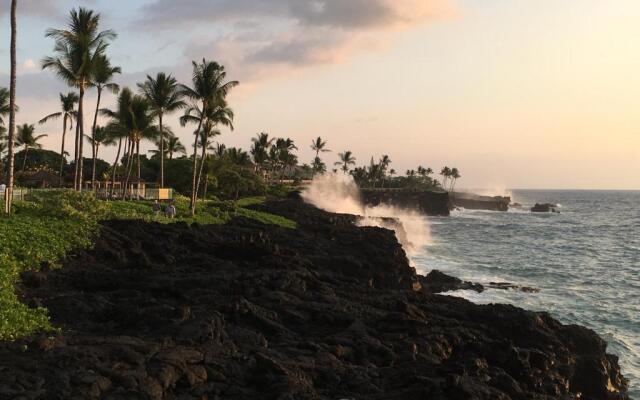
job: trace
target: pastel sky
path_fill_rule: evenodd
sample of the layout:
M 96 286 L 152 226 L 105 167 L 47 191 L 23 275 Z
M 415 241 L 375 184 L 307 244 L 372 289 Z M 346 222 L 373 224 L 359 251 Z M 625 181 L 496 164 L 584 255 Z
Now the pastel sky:
M 302 162 L 311 162 L 310 141 L 320 134 L 334 151 L 323 157 L 331 165 L 339 152 L 352 149 L 359 163 L 367 163 L 372 156 L 389 155 L 398 172 L 421 165 L 440 169 L 443 165 L 456 166 L 463 172 L 460 186 L 474 188 L 563 188 L 640 189 L 640 2 L 634 0 L 120 0 L 19 0 L 18 82 L 19 123 L 33 123 L 58 108 L 58 92 L 69 90 L 50 73 L 39 71 L 40 60 L 51 53 L 53 42 L 43 36 L 47 27 L 63 27 L 68 10 L 81 4 L 103 14 L 103 27 L 115 29 L 119 35 L 108 51 L 113 63 L 124 69 L 119 84 L 133 86 L 147 74 L 165 70 L 188 84 L 191 62 L 204 57 L 224 63 L 231 78 L 242 82 L 229 100 L 236 113 L 236 131 L 225 131 L 220 140 L 228 146 L 248 147 L 251 137 L 261 131 L 296 140 Z M 0 1 L 0 86 L 8 86 L 9 0 Z M 39 127 L 39 133 L 48 133 L 45 148 L 58 149 L 61 124 L 54 122 Z M 184 142 L 190 142 L 192 128 L 180 128 L 175 115 L 168 120 Z M 103 155 L 111 163 L 116 151 L 106 150 Z M 104 105 L 110 106 L 114 99 L 110 94 Z M 87 107 L 94 107 L 91 95 Z

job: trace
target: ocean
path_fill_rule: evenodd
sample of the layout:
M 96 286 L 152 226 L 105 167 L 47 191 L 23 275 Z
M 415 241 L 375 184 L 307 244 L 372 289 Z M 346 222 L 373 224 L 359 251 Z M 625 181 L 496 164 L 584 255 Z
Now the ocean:
M 557 191 L 517 190 L 512 192 L 512 200 L 528 207 L 539 201 L 560 204 L 560 214 L 544 214 L 530 213 L 527 209 L 498 212 L 463 210 L 454 211 L 451 217 L 430 217 L 431 243 L 410 257 L 416 268 L 423 273 L 436 269 L 464 280 L 482 283 L 502 281 L 541 289 L 539 293 L 524 293 L 519 291 L 490 289 L 480 294 L 469 291 L 448 292 L 448 295 L 463 297 L 475 303 L 507 303 L 535 311 L 547 311 L 562 322 L 584 325 L 594 330 L 609 343 L 608 352 L 618 355 L 623 373 L 630 381 L 630 397 L 640 399 L 640 191 Z

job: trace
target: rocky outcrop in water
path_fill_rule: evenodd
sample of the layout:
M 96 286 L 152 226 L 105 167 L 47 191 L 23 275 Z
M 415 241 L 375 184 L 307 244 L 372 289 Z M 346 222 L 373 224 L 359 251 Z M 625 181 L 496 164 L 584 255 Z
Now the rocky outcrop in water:
M 503 196 L 484 196 L 468 193 L 454 193 L 450 195 L 452 206 L 472 210 L 476 210 L 499 211 L 504 212 L 508 211 L 511 198 Z
M 462 283 L 435 272 L 424 277 L 417 275 L 391 231 L 372 227 L 355 228 L 353 216 L 329 214 L 292 200 L 269 203 L 262 208 L 298 220 L 299 228 L 293 231 L 239 218 L 226 226 L 209 226 L 107 221 L 93 250 L 76 252 L 59 270 L 26 274 L 20 291 L 26 303 L 49 307 L 53 322 L 61 328 L 60 334 L 0 344 L 0 398 L 49 399 L 411 399 L 624 399 L 625 384 L 616 357 L 606 354 L 606 343 L 588 328 L 561 324 L 547 314 L 530 312 L 508 305 L 476 305 L 462 299 L 432 293 Z
M 389 205 L 405 209 L 414 210 L 430 216 L 446 216 L 450 215 L 449 198 L 448 192 L 419 191 L 400 189 L 360 189 L 362 201 L 368 206 Z
M 531 212 L 546 213 L 552 212 L 556 213 L 560 213 L 557 209 L 558 206 L 556 204 L 548 203 L 537 203 L 531 208 Z

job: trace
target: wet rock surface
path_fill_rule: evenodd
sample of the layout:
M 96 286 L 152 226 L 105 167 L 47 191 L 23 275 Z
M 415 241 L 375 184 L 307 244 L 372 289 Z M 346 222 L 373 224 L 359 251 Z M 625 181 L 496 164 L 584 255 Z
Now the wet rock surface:
M 532 313 L 509 305 L 475 305 L 462 299 L 432 294 L 453 284 L 465 284 L 438 272 L 418 277 L 391 231 L 379 228 L 354 226 L 355 217 L 326 213 L 293 200 L 268 203 L 263 208 L 299 221 L 299 229 L 289 230 L 240 219 L 224 226 L 195 226 L 115 221 L 105 223 L 94 249 L 75 253 L 61 269 L 26 276 L 20 291 L 27 304 L 47 306 L 61 334 L 0 344 L 0 398 L 41 399 L 543 399 L 624 399 L 625 384 L 614 356 L 606 355 L 606 343 L 588 328 L 562 325 L 545 313 Z

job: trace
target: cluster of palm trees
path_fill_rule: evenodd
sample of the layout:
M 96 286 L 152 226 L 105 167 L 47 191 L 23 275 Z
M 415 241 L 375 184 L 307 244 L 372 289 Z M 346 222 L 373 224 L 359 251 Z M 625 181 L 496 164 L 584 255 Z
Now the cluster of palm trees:
M 250 152 L 257 173 L 266 178 L 273 178 L 277 177 L 281 181 L 284 177 L 285 173 L 289 172 L 298 165 L 298 157 L 294 152 L 297 148 L 293 140 L 289 138 L 270 138 L 268 133 L 262 132 L 252 139 L 252 144 Z
M 112 80 L 122 69 L 112 65 L 106 54 L 109 45 L 118 35 L 112 30 L 100 30 L 100 15 L 82 7 L 70 11 L 68 26 L 62 29 L 48 29 L 45 35 L 55 40 L 53 55 L 42 59 L 42 68 L 53 72 L 74 90 L 66 94 L 60 94 L 60 110 L 44 117 L 39 122 L 43 124 L 55 119 L 62 119 L 60 174 L 60 186 L 64 184 L 64 160 L 67 132 L 73 132 L 75 124 L 73 188 L 83 190 L 84 162 L 84 139 L 88 138 L 92 151 L 91 189 L 96 189 L 96 164 L 101 146 L 118 145 L 117 156 L 112 169 L 112 183 L 117 178 L 118 164 L 122 161 L 124 197 L 132 179 L 134 163 L 137 164 L 136 177 L 139 183 L 141 179 L 140 142 L 147 139 L 159 145 L 158 154 L 160 160 L 159 185 L 164 188 L 165 162 L 167 154 L 171 159 L 175 153 L 186 152 L 185 148 L 164 124 L 166 116 L 179 110 L 185 110 L 180 119 L 181 126 L 195 125 L 194 136 L 191 210 L 194 214 L 204 165 L 205 155 L 212 138 L 220 134 L 219 126 L 225 126 L 233 130 L 233 112 L 227 103 L 227 95 L 239 82 L 227 80 L 224 66 L 204 59 L 199 63 L 193 62 L 192 86 L 179 84 L 173 76 L 161 72 L 139 84 L 137 94 L 127 87 L 122 89 Z M 24 168 L 28 149 L 39 147 L 37 141 L 45 135 L 35 136 L 35 125 L 22 125 L 15 135 L 10 122 L 9 137 L 0 152 L 7 146 L 10 174 L 10 188 L 13 182 L 13 151 L 14 143 L 25 148 Z M 15 125 L 15 75 L 12 71 L 11 91 L 0 89 L 0 115 L 10 114 L 10 120 Z M 88 89 L 95 89 L 97 97 L 90 134 L 85 134 L 85 95 Z M 104 91 L 118 95 L 116 110 L 100 108 Z M 104 128 L 98 125 L 98 116 L 107 117 L 109 122 Z M 15 28 L 16 1 L 12 1 L 12 27 Z M 15 40 L 15 31 L 12 35 L 12 46 Z M 16 58 L 12 52 L 12 64 Z
M 453 192 L 457 181 L 461 176 L 459 171 L 457 167 L 450 168 L 446 166 L 441 169 L 440 174 L 443 178 L 442 179 L 442 187 L 451 192 Z

